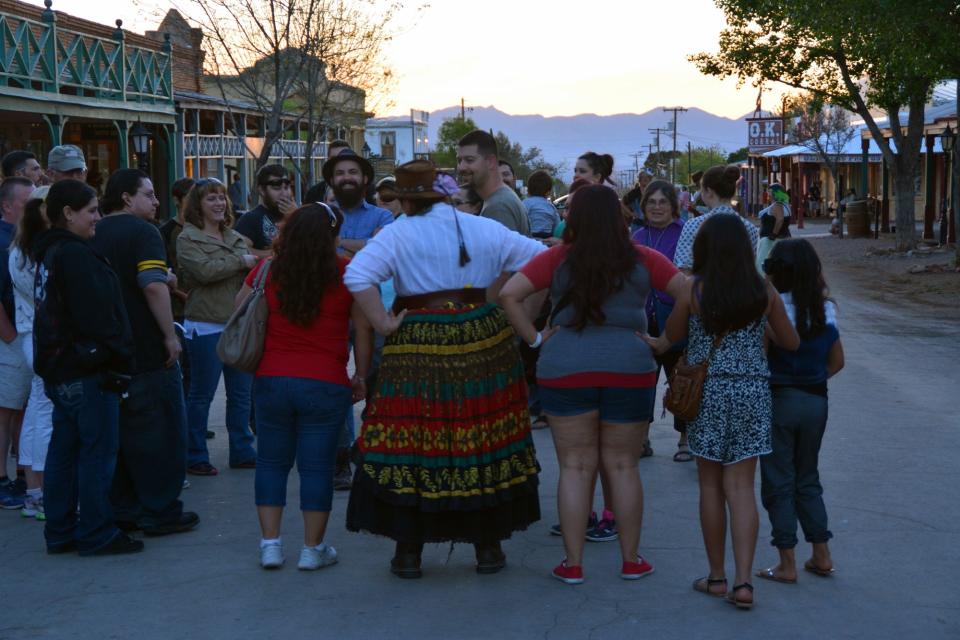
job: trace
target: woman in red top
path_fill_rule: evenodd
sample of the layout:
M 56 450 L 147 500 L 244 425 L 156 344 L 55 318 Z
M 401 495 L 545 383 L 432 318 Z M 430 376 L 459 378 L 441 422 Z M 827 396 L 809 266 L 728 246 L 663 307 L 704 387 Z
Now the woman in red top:
M 372 345 L 372 330 L 341 280 L 347 261 L 336 254 L 336 240 L 344 217 L 337 208 L 321 203 L 310 203 L 293 212 L 274 244 L 275 258 L 263 262 L 249 274 L 237 300 L 242 300 L 249 294 L 261 268 L 269 268 L 265 290 L 269 310 L 263 355 L 255 375 L 254 396 L 258 427 L 258 449 L 255 484 L 256 503 L 262 532 L 261 564 L 265 569 L 281 567 L 283 559 L 280 537 L 280 523 L 286 499 L 287 477 L 295 459 L 300 477 L 300 499 L 304 522 L 304 544 L 297 568 L 311 571 L 337 562 L 336 550 L 323 542 L 332 502 L 332 486 L 338 438 L 351 404 L 363 398 Z M 352 318 L 356 328 L 355 351 L 357 370 L 352 382 L 347 376 L 349 323 Z

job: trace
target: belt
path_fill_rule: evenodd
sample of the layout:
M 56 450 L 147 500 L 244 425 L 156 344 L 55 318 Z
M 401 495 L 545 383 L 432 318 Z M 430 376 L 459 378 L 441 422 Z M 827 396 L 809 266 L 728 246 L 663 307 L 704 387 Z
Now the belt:
M 404 309 L 443 308 L 447 303 L 476 304 L 483 304 L 487 302 L 485 288 L 465 288 L 439 291 L 411 296 L 401 296 L 397 297 L 393 306 L 396 312 Z

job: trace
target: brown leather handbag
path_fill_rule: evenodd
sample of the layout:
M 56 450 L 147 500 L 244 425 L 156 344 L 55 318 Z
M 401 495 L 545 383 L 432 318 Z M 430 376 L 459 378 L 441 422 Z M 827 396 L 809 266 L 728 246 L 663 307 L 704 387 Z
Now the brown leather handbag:
M 686 422 L 692 421 L 698 417 L 702 399 L 703 389 L 708 372 L 709 365 L 723 337 L 723 334 L 714 341 L 707 359 L 697 364 L 689 364 L 686 349 L 674 368 L 668 379 L 668 388 L 664 397 L 664 407 L 677 418 Z

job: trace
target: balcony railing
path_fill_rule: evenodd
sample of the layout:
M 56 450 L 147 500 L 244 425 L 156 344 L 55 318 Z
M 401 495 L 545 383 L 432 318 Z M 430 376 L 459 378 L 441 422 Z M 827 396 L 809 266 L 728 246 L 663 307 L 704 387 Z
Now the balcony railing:
M 57 27 L 55 14 L 50 10 L 49 5 L 40 22 L 7 13 L 0 13 L 0 86 L 61 94 L 112 100 L 154 103 L 173 103 L 170 37 L 156 50 L 126 44 L 119 20 L 113 38 L 104 38 Z
M 222 156 L 226 158 L 244 158 L 244 146 L 240 138 L 234 135 L 199 135 L 187 133 L 184 137 L 184 156 L 191 157 L 216 158 Z M 280 140 L 275 142 L 270 158 L 278 159 L 304 159 L 306 151 L 306 142 L 294 140 Z M 313 151 L 314 158 L 320 158 L 325 157 L 325 147 L 321 144 L 315 144 Z

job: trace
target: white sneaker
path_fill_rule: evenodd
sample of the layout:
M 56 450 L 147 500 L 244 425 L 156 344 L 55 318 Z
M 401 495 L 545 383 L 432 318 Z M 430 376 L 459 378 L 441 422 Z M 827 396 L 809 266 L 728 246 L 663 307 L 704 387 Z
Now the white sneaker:
M 35 498 L 28 495 L 25 500 L 23 508 L 21 510 L 22 517 L 29 518 L 34 518 L 39 521 L 43 521 L 46 519 L 43 501 L 43 497 Z
M 282 546 L 278 544 L 261 545 L 261 558 L 260 563 L 263 569 L 275 569 L 282 566 L 285 559 L 282 550 Z
M 298 565 L 298 569 L 311 571 L 335 564 L 338 560 L 337 553 L 334 547 L 322 543 L 316 547 L 310 547 L 304 546 L 301 551 Z

